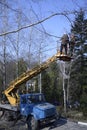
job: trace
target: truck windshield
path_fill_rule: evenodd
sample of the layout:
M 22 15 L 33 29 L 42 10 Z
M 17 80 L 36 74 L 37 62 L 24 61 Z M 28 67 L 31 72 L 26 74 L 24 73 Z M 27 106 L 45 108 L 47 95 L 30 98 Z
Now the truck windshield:
M 28 103 L 34 103 L 45 102 L 45 100 L 44 95 L 29 95 L 28 97 L 28 101 L 27 99 Z

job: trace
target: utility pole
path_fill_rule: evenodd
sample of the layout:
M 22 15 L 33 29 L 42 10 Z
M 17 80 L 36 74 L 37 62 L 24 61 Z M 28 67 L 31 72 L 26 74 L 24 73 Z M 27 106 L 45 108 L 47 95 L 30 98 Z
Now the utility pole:
M 40 93 L 42 93 L 42 84 L 41 80 L 42 76 L 40 72 Z
M 3 55 L 3 88 L 5 91 L 6 87 L 6 36 L 4 36 L 3 42 L 4 46 Z
M 72 60 L 70 64 L 69 62 L 68 69 L 69 72 L 68 73 L 68 77 L 67 90 L 67 102 L 69 102 L 70 97 L 69 93 L 70 85 L 70 76 L 72 64 Z
M 65 71 L 65 61 L 63 64 L 63 72 L 64 70 L 63 79 L 63 92 L 64 96 L 63 94 L 64 98 L 64 112 L 66 115 L 66 95 L 65 82 L 65 78 L 66 80 L 65 74 L 66 76 Z
M 17 59 L 16 64 L 16 76 L 18 79 L 19 73 L 19 46 L 20 36 L 20 32 L 18 32 L 17 35 L 17 39 L 16 43 L 17 41 L 16 50 L 16 59 L 17 57 L 16 61 Z M 20 24 L 21 16 L 21 12 L 17 15 L 17 19 L 18 29 L 20 28 Z
M 39 92 L 42 93 L 42 81 L 41 83 L 42 76 L 40 72 L 39 77 Z M 41 65 L 41 46 L 42 42 L 40 43 L 39 54 L 39 65 Z
M 41 83 L 42 76 L 40 72 L 39 77 L 39 85 L 40 93 L 42 93 L 42 81 Z M 41 50 L 40 48 L 39 55 L 39 63 L 41 66 Z
M 66 70 L 65 72 L 66 68 L 66 62 L 62 61 L 61 63 L 60 61 L 60 70 L 62 74 L 63 86 L 63 99 L 64 111 L 65 115 L 66 113 L 66 85 L 65 87 L 66 83 L 65 85 L 66 81 L 66 80 L 68 77 L 66 74 Z
M 7 49 L 6 44 L 6 35 L 4 35 L 3 38 L 3 88 L 5 91 L 6 87 L 6 47 Z M 8 24 L 7 19 L 8 21 L 7 16 L 7 7 L 3 6 L 5 7 L 2 7 L 4 17 L 3 15 L 3 25 L 4 29 L 3 27 L 4 30 L 2 31 L 6 32 L 7 30 L 7 26 Z M 4 0 L 4 2 L 5 2 L 5 1 Z
M 29 56 L 28 57 L 29 61 L 28 68 L 31 69 L 31 49 L 32 41 L 32 37 L 33 33 L 32 35 L 33 28 L 30 28 L 30 29 L 29 42 L 28 46 L 29 48 Z

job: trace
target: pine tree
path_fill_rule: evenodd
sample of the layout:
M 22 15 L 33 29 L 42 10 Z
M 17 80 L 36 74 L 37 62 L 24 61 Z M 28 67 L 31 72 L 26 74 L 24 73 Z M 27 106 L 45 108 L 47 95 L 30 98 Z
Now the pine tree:
M 84 90 L 84 85 L 86 90 L 87 88 L 87 66 L 86 68 L 87 64 L 87 42 L 86 44 L 87 40 L 87 19 L 85 18 L 85 14 L 83 10 L 80 10 L 79 14 L 78 12 L 75 18 L 75 20 L 71 29 L 71 32 L 75 34 L 76 38 L 75 52 L 76 56 L 73 63 L 72 67 L 71 78 L 71 87 L 74 87 L 73 91 L 71 91 L 71 94 L 74 101 L 77 100 L 81 101 L 82 96 L 83 98 Z
M 55 62 L 51 64 L 48 69 L 43 71 L 42 74 L 42 92 L 45 94 L 46 100 L 53 103 L 56 102 L 56 101 L 61 103 L 62 101 L 63 103 L 63 96 L 62 87 L 62 83 L 61 82 L 63 81 L 60 81 L 59 72 L 59 68 L 57 63 Z

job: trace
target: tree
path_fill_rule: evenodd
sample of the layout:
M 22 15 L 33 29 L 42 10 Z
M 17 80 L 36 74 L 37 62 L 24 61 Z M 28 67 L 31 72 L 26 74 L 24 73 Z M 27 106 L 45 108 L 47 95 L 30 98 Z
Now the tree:
M 3 56 L 2 57 L 3 58 L 3 61 L 2 62 L 3 62 L 3 72 L 2 72 L 2 77 L 3 77 L 3 90 L 5 90 L 6 87 L 6 84 L 7 84 L 6 82 L 7 82 L 7 79 L 6 79 L 6 63 L 7 63 L 7 45 L 6 45 L 7 36 L 6 35 L 3 36 L 3 39 L 2 42 L 3 42 Z M 3 18 L 2 21 L 3 21 L 3 31 L 7 31 L 8 27 L 7 25 L 8 25 L 8 18 L 7 18 L 7 8 L 6 8 L 4 6 L 2 7 Z M 4 0 L 5 3 L 5 0 Z M 3 11 L 4 10 L 4 11 Z M 4 12 L 4 13 L 3 12 Z
M 82 97 L 82 96 L 84 93 L 84 84 L 87 88 L 87 80 L 86 82 L 87 76 L 87 66 L 86 68 L 87 62 L 87 42 L 86 44 L 87 38 L 87 22 L 84 11 L 82 9 L 79 11 L 80 12 L 76 14 L 75 20 L 71 29 L 71 32 L 75 34 L 76 36 L 75 54 L 76 56 L 73 62 L 72 66 L 70 84 L 71 84 L 71 88 L 75 88 L 70 90 L 73 90 L 71 91 L 72 99 L 75 101 L 76 100 L 80 101 Z
M 62 93 L 63 95 L 62 86 L 61 79 L 59 75 L 59 67 L 57 63 L 55 62 L 51 64 L 48 69 L 42 72 L 42 92 L 46 95 L 46 99 L 51 102 L 54 103 L 56 101 L 62 103 L 63 103 L 63 97 Z
M 49 73 L 50 75 L 51 81 L 51 85 L 50 83 L 51 87 L 51 100 L 55 101 L 62 102 L 63 98 L 62 97 L 63 92 L 62 94 L 62 88 L 60 80 L 61 80 L 59 73 L 60 73 L 60 69 L 57 63 L 55 62 L 51 64 L 50 69 L 51 69 Z
M 52 100 L 50 99 L 51 95 L 51 89 L 50 84 L 51 80 L 49 75 L 47 71 L 49 69 L 45 70 L 41 73 L 42 77 L 42 93 L 44 93 L 46 100 L 48 101 Z

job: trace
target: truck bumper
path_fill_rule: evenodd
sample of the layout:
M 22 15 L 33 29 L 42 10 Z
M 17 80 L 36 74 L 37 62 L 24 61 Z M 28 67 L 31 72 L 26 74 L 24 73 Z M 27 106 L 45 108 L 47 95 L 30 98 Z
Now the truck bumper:
M 55 122 L 57 120 L 57 116 L 50 116 L 52 117 L 48 117 L 40 120 L 40 124 L 47 124 L 53 122 Z

